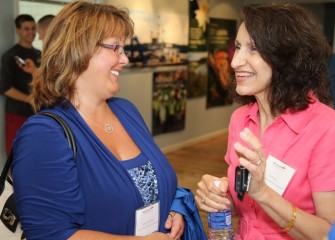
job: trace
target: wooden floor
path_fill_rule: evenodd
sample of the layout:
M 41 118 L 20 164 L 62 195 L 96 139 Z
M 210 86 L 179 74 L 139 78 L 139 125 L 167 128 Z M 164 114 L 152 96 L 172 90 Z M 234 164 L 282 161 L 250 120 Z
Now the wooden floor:
M 183 187 L 191 189 L 195 196 L 197 184 L 200 180 L 202 175 L 206 174 L 210 174 L 219 177 L 226 176 L 227 169 L 227 165 L 224 159 L 224 154 L 225 156 L 227 145 L 227 134 L 222 134 L 194 145 L 172 152 L 166 154 L 167 157 L 176 171 L 178 178 L 178 184 Z M 200 210 L 200 214 L 206 233 L 208 233 L 207 220 L 207 216 L 205 212 L 201 211 Z

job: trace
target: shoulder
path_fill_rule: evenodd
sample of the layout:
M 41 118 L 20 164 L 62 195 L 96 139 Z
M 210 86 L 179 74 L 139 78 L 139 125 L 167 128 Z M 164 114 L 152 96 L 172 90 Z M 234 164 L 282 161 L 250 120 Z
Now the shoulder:
M 316 118 L 324 119 L 328 121 L 335 121 L 335 110 L 332 108 L 318 101 L 316 101 L 310 105 L 310 111 L 311 117 Z
M 314 124 L 319 126 L 319 128 L 334 128 L 335 130 L 335 110 L 332 108 L 318 101 L 317 101 L 310 106 L 311 110 L 309 116 L 310 119 L 310 123 L 314 123 Z
M 18 132 L 17 134 L 17 138 L 23 137 L 27 137 L 27 134 L 32 137 L 36 135 L 37 136 L 41 135 L 41 139 L 42 138 L 48 137 L 48 134 L 51 134 L 53 131 L 61 128 L 59 124 L 53 119 L 49 117 L 42 115 L 37 114 L 28 118 L 21 128 Z
M 18 44 L 15 44 L 15 45 L 8 49 L 4 54 L 8 54 L 18 51 L 20 47 Z
M 39 55 L 41 54 L 41 50 L 34 48 L 32 48 L 32 51 Z
M 50 139 L 51 141 L 63 139 L 65 137 L 63 128 L 56 120 L 51 117 L 39 114 L 35 114 L 27 119 L 23 125 L 18 132 L 16 138 L 17 141 L 22 140 L 29 140 L 36 139 L 36 141 L 42 141 L 46 139 Z M 53 113 L 60 117 L 66 124 L 70 125 L 69 115 L 71 114 L 66 111 L 63 111 L 55 109 L 49 109 L 45 111 L 48 112 Z
M 53 158 L 58 158 L 56 157 L 61 155 L 70 157 L 73 156 L 73 151 L 69 148 L 69 144 L 64 133 L 64 129 L 55 120 L 50 117 L 42 115 L 36 115 L 30 116 L 27 120 L 19 130 L 16 135 L 13 145 L 15 160 L 20 159 L 20 161 L 36 161 L 31 159 L 35 157 L 37 162 L 38 162 L 40 158 L 44 156 L 53 155 Z M 54 161 L 51 158 L 50 156 L 50 161 Z
M 15 45 L 3 53 L 2 57 L 3 61 L 5 58 L 5 60 L 9 58 L 11 59 L 16 55 L 17 49 L 17 45 Z
M 327 139 L 324 137 L 328 136 L 335 135 L 335 110 L 317 100 L 311 103 L 307 109 L 294 113 L 286 113 L 282 115 L 282 117 L 286 123 L 290 126 L 291 129 L 298 133 L 304 133 L 314 135 L 313 139 Z

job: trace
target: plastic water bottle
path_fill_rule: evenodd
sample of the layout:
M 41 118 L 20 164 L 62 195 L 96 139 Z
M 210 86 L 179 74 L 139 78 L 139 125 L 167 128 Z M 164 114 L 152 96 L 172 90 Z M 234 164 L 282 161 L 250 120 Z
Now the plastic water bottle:
M 218 212 L 208 213 L 208 219 L 209 239 L 207 240 L 233 240 L 234 238 L 233 228 L 232 223 L 232 214 L 231 209 L 226 209 L 226 210 Z M 215 185 L 219 188 L 220 181 L 215 181 Z

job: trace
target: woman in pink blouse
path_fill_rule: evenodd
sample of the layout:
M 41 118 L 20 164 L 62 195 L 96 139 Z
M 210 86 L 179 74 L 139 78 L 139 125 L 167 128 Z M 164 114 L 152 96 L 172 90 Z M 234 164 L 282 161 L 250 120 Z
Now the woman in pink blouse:
M 205 174 L 197 185 L 196 202 L 203 211 L 212 212 L 225 209 L 229 205 L 235 207 L 239 220 L 238 229 L 234 239 L 249 239 L 253 240 L 272 239 L 320 239 L 327 234 L 335 220 L 335 111 L 328 106 L 331 102 L 327 63 L 329 51 L 326 38 L 318 28 L 318 24 L 304 8 L 293 4 L 263 4 L 244 6 L 242 14 L 242 20 L 235 42 L 235 53 L 231 64 L 235 71 L 235 76 L 231 85 L 234 98 L 242 106 L 233 113 L 230 121 L 228 146 L 225 159 L 229 165 L 227 177 L 219 178 Z M 241 201 L 234 190 L 235 168 L 240 165 L 248 169 L 250 176 L 249 188 Z M 213 182 L 221 179 L 220 188 L 216 187 Z

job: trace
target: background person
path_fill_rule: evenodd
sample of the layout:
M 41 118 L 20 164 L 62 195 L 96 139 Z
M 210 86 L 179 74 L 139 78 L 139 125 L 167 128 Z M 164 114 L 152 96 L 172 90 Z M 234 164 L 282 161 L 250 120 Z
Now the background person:
M 50 15 L 46 15 L 39 19 L 37 23 L 37 27 L 36 29 L 39 35 L 39 39 L 43 41 L 45 37 L 46 31 L 47 33 L 48 28 L 55 16 L 48 14 Z M 20 67 L 26 72 L 32 74 L 36 71 L 37 67 L 34 62 L 33 60 L 28 58 L 29 59 L 25 59 L 26 64 L 25 65 L 19 64 Z
M 239 225 L 235 239 L 272 239 L 320 239 L 320 236 L 326 236 L 335 220 L 335 164 L 334 160 L 335 148 L 333 141 L 335 133 L 335 111 L 328 106 L 331 102 L 327 64 L 329 54 L 327 40 L 308 11 L 298 5 L 290 4 L 262 4 L 244 6 L 242 14 L 242 23 L 239 28 L 235 43 L 235 53 L 231 64 L 235 72 L 232 88 L 236 101 L 244 106 L 236 110 L 231 117 L 227 152 L 225 158 L 229 165 L 227 177 L 221 178 L 220 188 L 216 188 L 212 182 L 218 177 L 204 175 L 198 185 L 196 200 L 199 207 L 203 210 L 211 212 L 235 205 L 239 220 Z M 251 177 L 249 188 L 241 202 L 234 190 L 235 168 L 241 165 L 249 170 Z M 228 199 L 231 192 L 232 202 Z
M 176 211 L 183 212 L 186 208 L 177 204 L 177 180 L 176 175 L 169 162 L 154 141 L 141 115 L 132 103 L 125 99 L 113 97 L 119 90 L 119 76 L 129 61 L 124 48 L 126 40 L 132 37 L 134 31 L 133 22 L 126 11 L 107 4 L 94 4 L 83 1 L 76 1 L 65 6 L 52 22 L 44 43 L 41 66 L 34 75 L 32 97 L 35 112 L 43 111 L 54 112 L 60 116 L 67 122 L 74 134 L 77 150 L 77 154 L 75 159 L 62 130 L 54 120 L 37 114 L 28 119 L 17 135 L 14 147 L 14 160 L 12 168 L 13 182 L 17 207 L 23 229 L 28 239 L 46 239 L 50 240 L 69 239 L 154 239 L 180 239 L 184 231 L 184 217 Z M 154 224 L 146 226 L 147 222 L 158 223 L 157 228 Z M 143 238 L 137 235 L 147 235 Z
M 32 79 L 32 75 L 22 70 L 16 61 L 14 56 L 18 56 L 24 60 L 28 58 L 32 60 L 37 67 L 40 63 L 41 52 L 34 48 L 32 44 L 36 35 L 36 27 L 34 19 L 31 15 L 23 14 L 18 16 L 15 18 L 16 33 L 19 38 L 19 42 L 3 54 L 2 58 L 0 74 L 0 93 L 6 96 L 5 105 L 5 120 L 6 152 L 9 154 L 16 132 L 20 128 L 27 118 L 33 114 L 33 109 L 28 100 L 28 96 L 30 92 L 30 84 Z
M 47 33 L 48 28 L 55 16 L 50 14 L 48 15 L 46 15 L 40 18 L 37 23 L 37 31 L 39 35 L 39 39 L 43 41 L 45 37 L 46 31 Z

